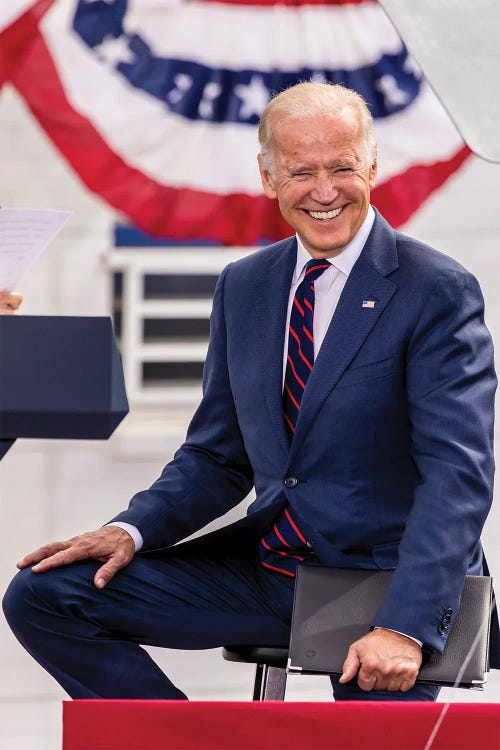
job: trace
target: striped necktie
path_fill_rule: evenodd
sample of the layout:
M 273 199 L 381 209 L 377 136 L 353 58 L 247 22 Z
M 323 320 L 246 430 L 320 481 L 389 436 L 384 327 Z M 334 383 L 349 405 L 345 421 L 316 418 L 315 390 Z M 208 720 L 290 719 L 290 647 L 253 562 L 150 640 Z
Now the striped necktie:
M 295 430 L 303 394 L 314 363 L 314 338 L 313 327 L 315 296 L 314 282 L 331 264 L 326 261 L 320 261 L 313 259 L 307 263 L 304 277 L 294 296 L 290 318 L 288 348 L 283 397 L 283 413 L 290 440 Z M 287 504 L 272 527 L 261 540 L 259 549 L 260 561 L 264 567 L 294 578 L 298 564 L 314 556 L 314 552 L 300 530 L 298 521 L 291 507 Z
M 292 439 L 295 428 L 305 387 L 314 363 L 314 338 L 313 327 L 315 296 L 314 285 L 315 280 L 331 265 L 328 261 L 320 261 L 313 259 L 307 263 L 304 277 L 295 294 L 290 317 L 287 362 L 285 374 L 283 397 L 283 413 L 289 436 Z

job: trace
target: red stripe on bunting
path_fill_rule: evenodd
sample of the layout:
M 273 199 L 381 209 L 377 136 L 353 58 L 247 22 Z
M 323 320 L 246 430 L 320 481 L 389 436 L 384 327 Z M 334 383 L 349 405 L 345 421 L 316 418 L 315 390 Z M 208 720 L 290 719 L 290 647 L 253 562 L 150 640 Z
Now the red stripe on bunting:
M 38 24 L 40 20 L 55 0 L 38 0 L 23 14 L 5 29 L 0 35 L 0 88 L 11 77 L 12 73 L 21 62 L 25 52 L 38 32 Z
M 279 213 L 277 206 L 263 195 L 255 197 L 242 193 L 221 195 L 184 188 L 172 188 L 162 185 L 129 165 L 111 150 L 89 120 L 74 110 L 67 99 L 49 50 L 42 35 L 38 33 L 22 62 L 11 75 L 11 80 L 45 131 L 88 188 L 130 219 L 140 229 L 154 236 L 166 236 L 178 239 L 207 238 L 226 244 L 252 245 L 262 236 L 281 238 L 290 235 L 290 229 Z
M 396 228 L 404 224 L 427 199 L 433 192 L 441 187 L 453 173 L 457 171 L 470 156 L 471 152 L 467 146 L 463 146 L 450 159 L 436 162 L 429 165 L 415 165 L 387 181 L 375 187 L 371 195 L 371 203 L 377 207 L 383 207 L 383 215 L 392 226 Z
M 139 228 L 150 235 L 185 240 L 195 237 L 218 241 L 227 245 L 252 245 L 264 237 L 272 241 L 291 235 L 291 230 L 280 214 L 276 201 L 271 201 L 264 196 L 252 196 L 242 193 L 222 195 L 185 188 L 172 188 L 159 183 L 129 165 L 113 152 L 88 119 L 75 112 L 67 99 L 49 50 L 42 35 L 33 31 L 33 16 L 31 12 L 25 14 L 1 35 L 0 59 L 7 74 L 45 131 L 88 188 L 130 219 Z M 459 168 L 471 153 L 467 147 L 463 147 L 448 160 L 422 166 L 414 166 L 375 188 L 372 194 L 372 201 L 395 228 L 404 224 L 419 206 Z M 34 33 L 33 39 L 21 56 L 17 46 L 7 43 L 11 34 Z M 36 7 L 41 12 L 49 7 L 53 0 L 42 0 Z

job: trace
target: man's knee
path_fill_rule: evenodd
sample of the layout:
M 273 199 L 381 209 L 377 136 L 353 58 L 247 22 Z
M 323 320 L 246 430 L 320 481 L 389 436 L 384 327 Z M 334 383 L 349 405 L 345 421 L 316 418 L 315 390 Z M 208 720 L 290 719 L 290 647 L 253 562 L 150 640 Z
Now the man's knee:
M 30 567 L 17 573 L 6 590 L 2 602 L 3 611 L 7 621 L 14 632 L 19 632 L 29 620 L 27 616 L 28 610 L 32 608 L 36 597 L 36 575 L 32 573 Z
M 14 632 L 20 634 L 49 610 L 62 612 L 67 604 L 69 591 L 78 587 L 78 581 L 82 574 L 75 565 L 70 567 L 59 568 L 39 574 L 33 573 L 30 568 L 23 569 L 13 578 L 4 595 L 2 603 L 4 613 L 8 623 Z

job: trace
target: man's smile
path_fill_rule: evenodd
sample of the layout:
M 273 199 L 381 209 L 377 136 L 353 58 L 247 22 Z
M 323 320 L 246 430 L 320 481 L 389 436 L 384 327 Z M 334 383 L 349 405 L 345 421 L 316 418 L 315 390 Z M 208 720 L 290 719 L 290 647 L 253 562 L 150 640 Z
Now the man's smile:
M 323 220 L 323 221 L 335 218 L 343 211 L 343 207 L 338 208 L 329 211 L 315 211 L 304 209 L 312 218 L 316 219 Z

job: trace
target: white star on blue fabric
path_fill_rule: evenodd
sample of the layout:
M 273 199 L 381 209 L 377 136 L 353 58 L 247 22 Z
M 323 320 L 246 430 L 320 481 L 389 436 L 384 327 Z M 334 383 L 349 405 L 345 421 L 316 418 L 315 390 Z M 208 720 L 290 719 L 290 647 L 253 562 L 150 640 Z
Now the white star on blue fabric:
M 422 71 L 420 67 L 414 58 L 410 55 L 408 55 L 404 63 L 403 68 L 404 71 L 413 75 L 417 80 L 421 80 L 423 76 Z
M 375 88 L 379 90 L 384 97 L 385 103 L 387 107 L 395 108 L 407 104 L 411 97 L 407 92 L 399 88 L 397 79 L 393 75 L 385 74 L 375 83 Z
M 115 67 L 122 62 L 129 63 L 135 61 L 135 54 L 130 50 L 128 38 L 125 36 L 114 37 L 109 35 L 103 39 L 101 44 L 94 47 L 94 51 L 97 53 L 98 57 L 113 67 Z
M 265 85 L 262 77 L 258 75 L 253 75 L 249 84 L 237 84 L 234 89 L 235 93 L 242 102 L 239 113 L 240 119 L 249 119 L 254 115 L 261 116 L 270 98 L 270 93 L 268 89 Z

